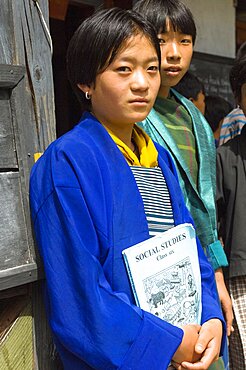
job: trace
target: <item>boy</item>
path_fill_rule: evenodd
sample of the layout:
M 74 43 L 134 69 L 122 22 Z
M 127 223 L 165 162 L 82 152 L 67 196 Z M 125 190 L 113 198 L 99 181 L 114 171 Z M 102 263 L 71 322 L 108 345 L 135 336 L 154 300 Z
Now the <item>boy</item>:
M 224 119 L 221 126 L 220 136 L 219 141 L 219 145 L 221 145 L 225 143 L 229 140 L 240 134 L 246 122 L 246 118 L 244 113 L 242 109 L 238 106 L 232 110 Z M 236 59 L 237 60 L 241 59 L 242 57 L 246 56 L 246 40 L 244 43 L 243 42 L 237 52 Z M 232 88 L 233 90 L 233 86 L 231 86 Z
M 196 38 L 196 27 L 190 10 L 181 2 L 177 0 L 141 0 L 136 3 L 134 10 L 139 12 L 149 20 L 154 26 L 158 36 L 161 49 L 161 87 L 154 107 L 146 119 L 140 124 L 151 138 L 169 150 L 176 165 L 186 204 L 192 215 L 197 229 L 197 234 L 207 255 L 211 262 L 216 273 L 216 279 L 219 296 L 226 319 L 228 336 L 230 335 L 232 322 L 232 311 L 231 302 L 225 285 L 221 267 L 227 265 L 227 260 L 217 234 L 215 203 L 215 149 L 214 140 L 211 129 L 203 116 L 190 101 L 170 88 L 177 84 L 188 70 L 192 56 L 194 43 Z
M 221 127 L 223 120 L 232 109 L 232 107 L 231 103 L 227 101 L 227 100 L 220 96 L 212 95 L 208 95 L 205 100 L 206 104 L 205 112 L 204 116 L 212 129 L 215 141 L 215 146 L 218 147 Z
M 245 247 L 246 231 L 245 227 L 246 221 L 245 213 L 246 201 L 246 125 L 242 130 L 241 134 L 232 139 L 217 149 L 217 200 L 218 218 L 221 224 L 221 234 L 224 244 L 225 251 L 228 257 L 229 262 L 229 266 L 225 273 L 228 280 L 229 289 L 232 299 L 235 318 L 234 326 L 235 330 L 230 338 L 230 343 L 229 348 L 231 369 L 245 369 L 246 357 L 246 320 L 245 315 L 246 293 L 246 254 Z M 236 60 L 230 73 L 230 81 L 235 97 L 245 115 L 246 113 L 246 57 Z
M 180 81 L 175 87 L 176 92 L 177 91 L 191 101 L 200 111 L 204 116 L 205 110 L 205 91 L 203 83 L 194 75 L 190 72 L 188 71 Z

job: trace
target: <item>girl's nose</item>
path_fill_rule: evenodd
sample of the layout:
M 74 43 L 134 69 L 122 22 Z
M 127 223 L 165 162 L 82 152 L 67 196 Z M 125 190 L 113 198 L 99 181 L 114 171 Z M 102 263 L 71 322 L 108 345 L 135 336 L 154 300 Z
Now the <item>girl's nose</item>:
M 146 74 L 142 71 L 136 71 L 134 74 L 131 86 L 133 90 L 147 90 L 149 86 L 148 81 Z

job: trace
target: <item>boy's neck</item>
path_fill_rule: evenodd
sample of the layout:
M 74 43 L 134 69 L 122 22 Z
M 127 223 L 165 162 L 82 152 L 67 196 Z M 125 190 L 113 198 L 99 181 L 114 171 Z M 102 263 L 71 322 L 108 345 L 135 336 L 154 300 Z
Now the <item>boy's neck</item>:
M 159 92 L 158 91 L 158 96 L 162 98 L 167 98 L 169 94 L 170 90 L 170 87 L 165 86 L 161 86 Z

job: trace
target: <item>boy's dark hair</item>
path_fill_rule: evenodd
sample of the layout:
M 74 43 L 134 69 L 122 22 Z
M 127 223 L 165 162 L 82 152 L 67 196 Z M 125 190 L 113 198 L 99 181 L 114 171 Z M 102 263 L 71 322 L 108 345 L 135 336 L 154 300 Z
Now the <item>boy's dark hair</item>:
M 197 100 L 198 96 L 198 95 L 201 91 L 205 96 L 205 89 L 203 83 L 195 75 L 188 71 L 183 77 L 178 84 L 174 86 L 174 89 L 184 96 L 188 99 L 193 98 L 191 99 Z
M 67 53 L 67 68 L 68 78 L 77 97 L 84 109 L 88 109 L 91 101 L 86 99 L 84 93 L 78 88 L 77 84 L 83 84 L 90 85 L 96 82 L 96 76 L 110 65 L 125 42 L 133 36 L 141 34 L 147 37 L 155 49 L 159 60 L 160 65 L 161 59 L 159 43 L 153 26 L 139 14 L 130 10 L 126 10 L 118 8 L 110 8 L 112 9 L 101 10 L 95 13 L 84 21 L 77 30 L 70 41 Z
M 204 115 L 212 130 L 214 133 L 219 127 L 220 121 L 226 117 L 231 111 L 233 108 L 232 104 L 230 103 L 225 99 L 219 96 L 209 95 L 205 97 L 205 113 Z
M 156 33 L 166 33 L 167 18 L 169 20 L 174 30 L 174 31 L 178 31 L 184 34 L 192 36 L 193 44 L 195 43 L 196 37 L 196 28 L 192 13 L 188 7 L 178 0 L 140 0 L 134 5 L 133 9 L 143 15 L 146 19 L 152 23 L 156 30 Z
M 233 92 L 235 99 L 239 103 L 241 99 L 241 91 L 242 85 L 246 83 L 246 56 L 241 57 L 243 58 L 237 59 L 235 60 L 230 72 L 230 80 L 231 88 Z
M 246 56 L 246 41 L 242 43 L 239 48 L 236 55 L 236 59 L 240 59 L 245 56 Z

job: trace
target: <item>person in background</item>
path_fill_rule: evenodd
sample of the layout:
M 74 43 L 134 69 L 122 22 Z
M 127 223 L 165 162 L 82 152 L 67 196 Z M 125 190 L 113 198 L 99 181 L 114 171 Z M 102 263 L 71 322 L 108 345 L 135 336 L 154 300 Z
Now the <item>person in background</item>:
M 230 365 L 231 369 L 236 370 L 246 368 L 246 275 L 246 215 L 245 211 L 246 207 L 246 126 L 244 126 L 240 134 L 217 149 L 217 194 L 216 198 L 217 202 L 218 218 L 220 225 L 220 231 L 224 246 L 229 262 L 229 267 L 225 269 L 225 277 L 228 283 L 229 289 L 232 298 L 234 313 L 234 331 L 231 336 L 229 341 Z M 245 115 L 246 113 L 246 56 L 236 60 L 231 70 L 230 75 L 236 100 Z
M 245 114 L 242 109 L 238 106 L 230 112 L 224 119 L 221 126 L 220 136 L 219 141 L 219 145 L 221 145 L 225 143 L 229 140 L 240 134 L 241 131 L 246 122 L 246 119 Z M 236 59 L 240 59 L 244 56 L 246 56 L 246 42 L 244 42 L 240 47 L 237 52 Z M 232 83 L 231 87 L 234 94 Z
M 222 268 L 228 264 L 222 245 L 218 239 L 215 203 L 216 181 L 216 155 L 213 135 L 210 127 L 201 113 L 192 102 L 184 97 L 173 89 L 185 74 L 189 68 L 193 52 L 193 47 L 196 37 L 196 29 L 193 17 L 189 9 L 180 0 L 139 0 L 133 8 L 152 23 L 155 28 L 160 43 L 162 60 L 161 67 L 161 86 L 154 107 L 144 121 L 138 123 L 148 134 L 153 139 L 169 151 L 176 165 L 182 190 L 184 195 L 186 204 L 195 222 L 197 233 L 204 249 L 215 271 L 219 296 L 227 324 L 227 332 L 230 336 L 233 315 L 231 301 L 224 280 Z M 223 350 L 223 362 L 220 358 L 220 368 L 228 368 L 228 359 L 227 346 Z
M 34 166 L 30 180 L 30 204 L 35 235 L 45 270 L 45 292 L 47 313 L 57 349 L 65 370 L 115 369 L 154 370 L 166 369 L 171 360 L 188 369 L 202 370 L 208 367 L 219 355 L 222 333 L 224 342 L 226 330 L 221 310 L 216 300 L 216 289 L 213 271 L 203 252 L 198 239 L 197 244 L 202 281 L 202 325 L 186 325 L 181 329 L 143 310 L 136 305 L 122 254 L 122 250 L 149 238 L 154 228 L 148 215 L 159 215 L 159 230 L 165 230 L 181 223 L 193 222 L 185 205 L 174 165 L 168 153 L 149 138 L 135 123 L 145 118 L 152 107 L 160 86 L 160 50 L 155 31 L 149 23 L 137 13 L 114 8 L 98 12 L 84 21 L 70 41 L 67 58 L 69 79 L 79 100 L 87 110 L 78 125 L 51 144 Z M 154 204 L 152 198 L 160 200 Z
M 211 128 L 212 129 L 215 141 L 215 146 L 218 147 L 221 127 L 223 120 L 232 109 L 232 104 L 222 97 L 213 95 L 207 95 L 205 99 L 205 104 L 206 106 L 204 115 Z
M 198 77 L 197 77 L 189 71 L 187 72 L 186 72 L 184 76 L 174 88 L 177 91 L 183 96 L 184 96 L 191 101 L 200 111 L 204 116 L 205 110 L 205 89 L 203 84 L 199 79 Z
M 219 145 L 222 145 L 239 134 L 240 134 L 241 131 L 246 122 L 246 118 L 245 115 L 242 110 L 238 107 L 236 107 L 225 117 L 222 123 L 220 133 L 219 141 Z

